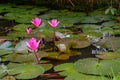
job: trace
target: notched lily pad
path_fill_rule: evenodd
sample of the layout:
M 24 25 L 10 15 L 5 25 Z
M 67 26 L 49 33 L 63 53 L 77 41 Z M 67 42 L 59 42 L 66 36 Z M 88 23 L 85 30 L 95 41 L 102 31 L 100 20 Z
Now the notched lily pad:
M 25 65 L 22 65 L 15 67 L 11 69 L 10 68 L 8 74 L 11 75 L 15 75 L 15 78 L 18 79 L 30 79 L 35 78 L 40 75 L 44 73 L 44 68 L 39 65 L 27 64 L 23 64 Z
M 88 74 L 103 75 L 109 75 L 113 76 L 113 74 L 116 74 L 120 72 L 120 62 L 116 60 L 99 60 L 96 58 L 88 58 L 80 60 L 79 60 L 76 62 L 75 62 L 74 66 L 77 71 L 83 73 Z

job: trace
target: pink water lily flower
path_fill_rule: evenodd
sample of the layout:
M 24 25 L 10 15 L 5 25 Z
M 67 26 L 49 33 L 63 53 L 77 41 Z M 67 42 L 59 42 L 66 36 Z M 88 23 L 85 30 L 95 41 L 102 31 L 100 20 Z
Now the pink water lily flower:
M 31 34 L 32 28 L 28 27 L 27 29 L 26 27 L 26 31 L 29 36 L 30 32 Z
M 32 37 L 29 41 L 26 42 L 27 46 L 32 50 L 36 51 L 38 48 L 41 41 L 40 39 L 38 42 L 37 42 L 35 38 Z
M 53 28 L 56 28 L 58 26 L 59 22 L 57 19 L 53 19 L 50 21 L 48 21 L 49 25 Z
M 33 19 L 32 18 L 31 23 L 36 27 L 40 27 L 41 23 L 42 25 L 42 20 L 39 18 L 37 17 Z

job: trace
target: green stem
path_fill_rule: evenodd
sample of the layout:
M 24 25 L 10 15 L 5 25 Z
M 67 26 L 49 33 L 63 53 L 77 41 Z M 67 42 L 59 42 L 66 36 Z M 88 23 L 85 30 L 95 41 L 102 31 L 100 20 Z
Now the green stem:
M 53 28 L 53 32 L 54 38 L 54 45 L 53 49 L 55 52 L 55 28 Z
M 38 56 L 35 50 L 34 53 L 36 64 L 40 64 Z

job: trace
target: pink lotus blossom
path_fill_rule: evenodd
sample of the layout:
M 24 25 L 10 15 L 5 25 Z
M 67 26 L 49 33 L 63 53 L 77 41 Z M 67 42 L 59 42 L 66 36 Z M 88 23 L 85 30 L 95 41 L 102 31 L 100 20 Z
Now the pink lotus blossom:
M 27 34 L 29 35 L 31 33 L 32 29 L 33 28 L 28 27 L 26 30 Z
M 41 23 L 42 25 L 42 20 L 40 18 L 36 17 L 37 18 L 32 19 L 31 23 L 36 27 L 40 27 Z
M 49 25 L 53 28 L 56 28 L 58 26 L 59 22 L 57 19 L 53 19 L 50 21 L 48 21 Z
M 40 39 L 38 42 L 37 42 L 35 38 L 32 37 L 29 41 L 26 42 L 27 46 L 32 50 L 36 51 L 38 48 L 41 41 Z

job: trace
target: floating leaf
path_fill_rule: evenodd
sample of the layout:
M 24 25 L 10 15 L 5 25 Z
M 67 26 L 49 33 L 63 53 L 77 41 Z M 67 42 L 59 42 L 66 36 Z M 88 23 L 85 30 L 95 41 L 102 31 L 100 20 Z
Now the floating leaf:
M 113 50 L 119 49 L 120 47 L 120 37 L 112 37 L 105 39 L 108 41 L 106 43 L 107 47 Z
M 32 25 L 22 24 L 17 24 L 19 25 L 15 25 L 13 28 L 13 30 L 18 31 L 24 31 L 25 33 L 26 29 L 27 28 Z M 22 28 L 22 29 L 21 30 L 21 28 Z
M 98 23 L 104 21 L 110 20 L 111 19 L 110 16 L 106 15 L 98 14 L 99 15 L 94 15 L 86 17 L 83 21 L 80 22 L 82 23 Z
M 54 67 L 55 72 L 56 71 L 60 71 L 59 74 L 63 76 L 68 76 L 72 74 L 78 73 L 74 68 L 74 64 L 72 63 L 63 63 L 65 64 L 61 64 Z
M 16 44 L 14 51 L 17 53 L 28 53 L 28 49 L 27 44 L 26 45 L 27 40 L 24 40 L 20 41 L 20 42 Z
M 90 46 L 90 42 L 87 39 L 86 37 L 80 36 L 80 38 L 79 39 L 75 39 L 75 38 L 65 38 L 57 42 L 56 43 L 57 46 L 58 44 L 64 44 L 66 46 L 66 48 L 68 48 L 68 49 L 72 47 L 72 48 L 84 48 Z M 81 38 L 81 39 L 80 39 Z
M 102 31 L 101 29 L 102 33 L 108 33 L 113 34 L 114 32 L 112 28 L 108 27 L 104 27 L 103 29 L 102 27 Z
M 46 64 L 42 63 L 44 61 L 42 60 L 39 62 L 42 64 L 40 64 L 45 70 L 46 71 L 52 68 L 53 66 L 53 65 L 49 63 L 44 63 Z M 17 67 L 24 65 L 24 63 L 9 63 L 7 66 L 9 69 Z
M 30 14 L 23 14 L 19 15 L 19 16 L 15 18 L 15 21 L 19 23 L 30 23 L 31 20 L 35 17 L 36 17 L 36 15 Z
M 11 33 L 7 34 L 6 38 L 10 40 L 15 40 L 19 38 L 23 38 L 27 36 L 26 32 L 22 31 L 12 31 L 14 32 L 9 32 Z
M 103 52 L 95 56 L 101 59 L 115 59 L 120 58 L 120 54 L 119 53 L 111 52 Z
M 102 26 L 108 27 L 112 27 L 115 26 L 115 22 L 113 21 L 110 21 L 102 23 Z
M 3 76 L 7 75 L 7 72 L 5 71 L 4 70 L 1 66 L 0 64 L 0 78 L 5 77 Z
M 23 54 L 19 53 L 15 53 L 8 56 L 8 61 L 17 62 L 33 62 L 34 60 L 34 53 L 26 54 L 28 53 L 24 54 L 26 53 Z M 39 58 L 41 58 L 47 56 L 47 53 L 42 51 L 39 51 L 38 54 Z
M 45 70 L 46 71 L 50 70 L 53 66 L 52 64 L 48 63 L 46 64 L 41 64 L 41 65 Z M 42 63 L 42 60 L 41 61 Z
M 95 79 L 100 80 L 111 80 L 103 76 L 97 76 L 91 75 L 87 75 L 79 73 L 75 74 L 73 74 L 66 77 L 64 80 L 97 80 Z
M 75 62 L 75 66 L 74 66 L 77 71 L 83 73 L 88 74 L 103 75 L 111 75 L 112 77 L 112 75 L 120 72 L 120 62 L 116 60 L 99 60 L 96 58 L 85 58 L 87 59 L 77 60 L 79 61 Z
M 14 52 L 10 50 L 0 49 L 0 56 L 4 56 L 4 55 L 13 53 Z
M 61 54 L 57 52 L 48 52 L 48 54 L 47 58 L 52 59 L 62 60 L 66 60 L 69 59 L 69 54 Z
M 23 64 L 25 65 L 22 65 L 15 67 L 11 69 L 10 68 L 8 74 L 11 75 L 15 75 L 15 78 L 20 79 L 30 79 L 35 78 L 40 75 L 44 73 L 44 68 L 39 65 L 27 64 Z
M 82 53 L 80 52 L 70 51 L 69 53 L 65 53 L 53 52 L 48 52 L 48 54 L 47 58 L 52 59 L 61 60 L 65 60 L 69 59 L 70 56 L 80 55 Z
M 5 15 L 6 19 L 13 20 L 17 21 L 15 22 L 24 23 L 30 23 L 31 20 L 35 17 L 36 17 L 36 15 L 25 13 L 8 13 L 6 14 Z
M 9 8 L 10 10 L 13 5 L 14 4 L 12 4 L 0 4 L 0 13 L 4 12 L 8 12 Z

